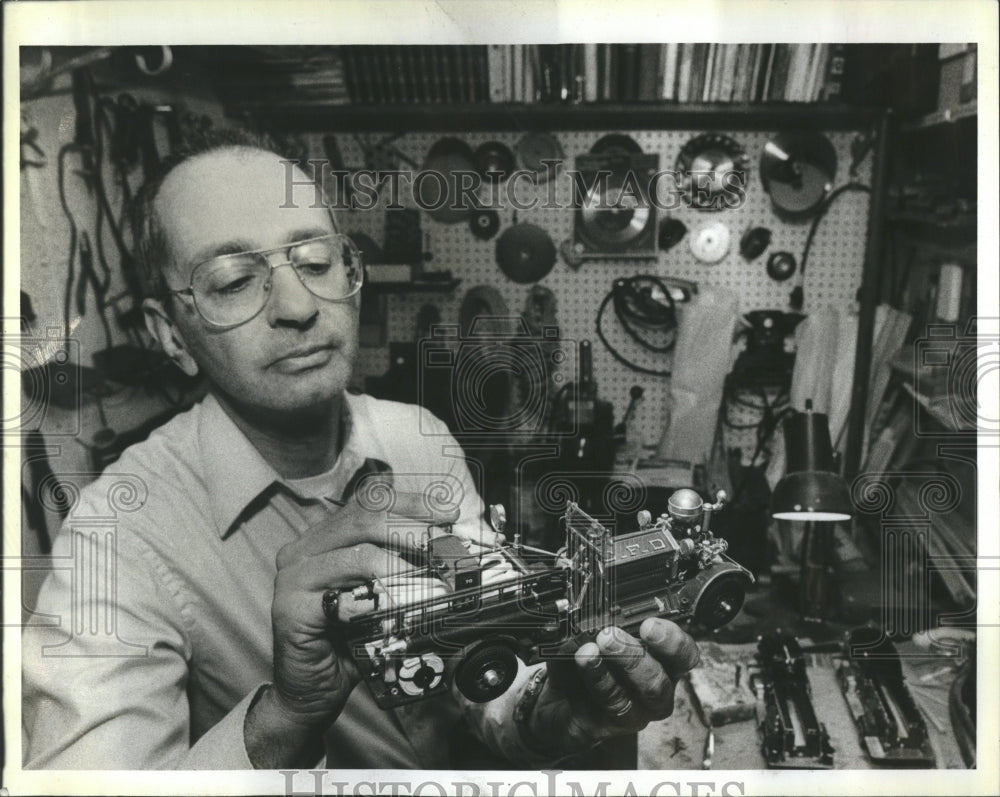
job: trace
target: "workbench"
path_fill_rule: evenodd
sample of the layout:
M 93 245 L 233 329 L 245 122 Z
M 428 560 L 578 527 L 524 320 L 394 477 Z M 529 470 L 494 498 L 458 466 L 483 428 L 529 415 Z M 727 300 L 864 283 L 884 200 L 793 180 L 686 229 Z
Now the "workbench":
M 949 720 L 948 693 L 957 671 L 958 660 L 944 655 L 932 655 L 909 641 L 896 644 L 901 656 L 904 676 L 925 721 L 937 768 L 965 769 Z M 702 769 L 709 730 L 701 715 L 688 679 L 677 686 L 673 716 L 651 724 L 638 735 L 638 769 L 643 770 L 669 770 Z M 825 725 L 834 749 L 834 769 L 872 769 L 878 767 L 870 762 L 862 748 L 858 733 L 837 679 L 835 653 L 813 653 L 806 656 L 808 678 L 818 719 Z M 759 770 L 768 768 L 761 750 L 761 738 L 755 718 L 715 726 L 711 768 L 719 770 Z M 746 668 L 754 663 L 756 644 L 718 645 L 729 656 L 740 659 Z

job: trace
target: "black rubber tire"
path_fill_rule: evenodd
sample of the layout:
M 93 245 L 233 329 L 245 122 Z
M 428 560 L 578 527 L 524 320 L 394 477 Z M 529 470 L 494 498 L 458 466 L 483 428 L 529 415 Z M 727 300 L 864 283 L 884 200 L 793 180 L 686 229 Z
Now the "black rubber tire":
M 732 620 L 739 613 L 745 599 L 746 589 L 746 578 L 738 573 L 728 573 L 720 576 L 710 582 L 699 597 L 694 609 L 694 620 L 709 629 L 719 628 Z
M 501 643 L 484 643 L 471 650 L 457 668 L 455 682 L 462 694 L 472 702 L 481 703 L 490 701 L 507 691 L 513 682 L 517 672 L 517 657 L 511 648 Z M 489 670 L 493 670 L 499 677 L 499 681 L 492 686 L 483 682 L 483 675 Z

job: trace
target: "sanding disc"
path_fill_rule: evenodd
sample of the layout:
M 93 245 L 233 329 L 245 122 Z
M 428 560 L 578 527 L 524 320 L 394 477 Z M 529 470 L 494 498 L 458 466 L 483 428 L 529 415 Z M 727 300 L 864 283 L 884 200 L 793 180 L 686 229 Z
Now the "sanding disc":
M 612 154 L 619 155 L 642 154 L 642 148 L 635 140 L 626 134 L 617 133 L 613 133 L 602 136 L 590 149 L 591 154 Z
M 474 156 L 477 169 L 484 178 L 492 182 L 503 182 L 516 168 L 516 162 L 515 157 L 511 149 L 501 142 L 495 141 L 489 141 L 479 146 L 475 151 Z
M 517 143 L 515 149 L 521 167 L 534 173 L 536 182 L 541 183 L 546 182 L 549 178 L 551 168 L 557 171 L 565 160 L 565 156 L 561 145 L 556 137 L 549 133 L 537 131 L 525 133 Z
M 760 170 L 762 182 L 770 197 L 775 210 L 780 214 L 799 218 L 811 215 L 818 209 L 831 189 L 837 170 L 837 156 L 832 143 L 821 133 L 810 131 L 792 131 L 779 134 L 765 144 L 761 158 Z
M 502 233 L 496 244 L 496 257 L 498 264 L 505 275 L 515 282 L 523 284 L 535 282 L 547 275 L 555 264 L 556 256 L 556 247 L 547 233 L 538 226 L 526 223 L 519 223 L 510 227 Z
M 475 171 L 474 154 L 470 146 L 460 139 L 447 137 L 439 140 L 430 148 L 423 166 L 423 172 L 435 174 L 431 177 L 424 178 L 422 182 L 414 187 L 422 206 L 426 208 L 429 215 L 437 221 L 450 224 L 466 220 L 472 209 L 459 201 L 458 173 Z
M 474 210 L 470 217 L 469 222 L 470 229 L 474 236 L 482 240 L 488 240 L 494 236 L 499 229 L 500 223 L 499 214 L 495 210 L 488 208 Z
M 459 322 L 463 339 L 467 339 L 476 334 L 504 334 L 510 331 L 511 317 L 507 303 L 494 286 L 478 285 L 468 290 L 463 298 L 459 312 Z

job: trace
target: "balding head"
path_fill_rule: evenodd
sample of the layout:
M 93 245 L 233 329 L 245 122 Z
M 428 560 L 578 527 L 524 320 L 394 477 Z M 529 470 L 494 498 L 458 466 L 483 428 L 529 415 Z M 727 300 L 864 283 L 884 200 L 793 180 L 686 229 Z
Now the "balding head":
M 174 172 L 185 164 L 208 154 L 225 150 L 245 150 L 269 153 L 280 159 L 284 159 L 274 141 L 266 136 L 238 130 L 211 130 L 194 136 L 182 147 L 163 161 L 160 171 L 143 185 L 133 201 L 131 209 L 131 226 L 134 258 L 140 285 L 146 297 L 164 298 L 168 297 L 164 271 L 170 262 L 168 234 L 157 213 L 157 200 L 163 186 Z

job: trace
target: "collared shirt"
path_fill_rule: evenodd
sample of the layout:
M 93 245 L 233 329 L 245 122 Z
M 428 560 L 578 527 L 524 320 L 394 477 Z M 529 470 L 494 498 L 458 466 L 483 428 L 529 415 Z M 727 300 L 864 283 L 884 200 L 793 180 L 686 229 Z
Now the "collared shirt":
M 355 473 L 371 457 L 392 467 L 394 489 L 426 494 L 438 502 L 462 507 L 454 532 L 475 538 L 482 534 L 482 504 L 458 446 L 440 421 L 418 407 L 346 394 L 347 422 L 344 446 L 329 476 L 329 489 L 318 499 L 313 479 L 304 495 L 275 472 L 211 396 L 131 448 L 95 482 L 82 490 L 53 548 L 54 569 L 39 594 L 36 615 L 22 636 L 24 751 L 25 768 L 138 769 L 167 767 L 229 769 L 250 767 L 243 741 L 243 722 L 252 698 L 272 677 L 271 603 L 278 550 L 333 511 Z M 328 767 L 450 768 L 444 734 L 462 718 L 496 750 L 502 748 L 507 709 L 497 705 L 478 707 L 445 694 L 391 712 L 378 709 L 364 684 L 359 684 L 326 735 Z

